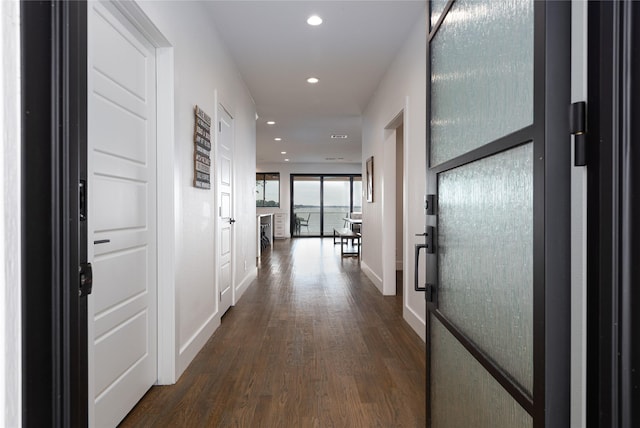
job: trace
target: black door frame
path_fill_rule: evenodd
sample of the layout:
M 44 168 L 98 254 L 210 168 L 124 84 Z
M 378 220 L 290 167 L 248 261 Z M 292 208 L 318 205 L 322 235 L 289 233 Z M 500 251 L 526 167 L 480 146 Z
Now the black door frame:
M 532 416 L 534 428 L 563 428 L 569 426 L 570 418 L 570 215 L 570 171 L 571 159 L 569 125 L 570 81 L 571 3 L 534 1 L 534 121 L 532 125 L 434 167 L 430 163 L 430 103 L 431 67 L 430 44 L 456 0 L 449 0 L 439 20 L 431 28 L 428 17 L 429 32 L 427 42 L 427 145 L 426 150 L 427 180 L 427 193 L 437 195 L 437 174 L 531 141 L 534 145 L 534 167 L 533 305 L 533 395 L 526 392 L 437 309 L 437 244 L 435 250 L 436 254 L 426 258 L 427 283 L 432 284 L 433 288 L 426 287 L 433 299 L 427 303 L 427 336 L 430 336 L 432 318 L 437 318 L 513 398 Z M 426 225 L 435 227 L 433 242 L 437 242 L 437 215 L 430 215 L 427 209 Z M 427 406 L 430 406 L 430 377 L 427 381 Z M 431 366 L 429 339 L 427 349 L 427 364 Z
M 640 217 L 640 171 L 637 167 L 640 157 L 640 59 L 637 53 L 640 45 L 640 5 L 635 1 L 588 2 L 589 50 L 588 66 L 587 161 L 588 168 L 587 255 L 587 427 L 634 427 L 640 424 L 640 312 L 640 229 L 637 224 Z
M 87 427 L 87 298 L 79 296 L 80 284 L 79 266 L 86 260 L 86 221 L 80 220 L 81 200 L 79 186 L 81 180 L 86 180 L 86 101 L 87 97 L 86 78 L 87 51 L 86 46 L 86 3 L 78 1 L 36 1 L 22 0 L 21 9 L 22 134 L 21 139 L 22 161 L 22 228 L 21 232 L 22 254 L 22 422 L 23 426 Z

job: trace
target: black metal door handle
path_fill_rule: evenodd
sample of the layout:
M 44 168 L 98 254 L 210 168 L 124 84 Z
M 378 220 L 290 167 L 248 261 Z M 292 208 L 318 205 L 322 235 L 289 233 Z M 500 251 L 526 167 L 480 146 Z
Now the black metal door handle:
M 419 284 L 418 274 L 419 272 L 419 260 L 420 250 L 428 248 L 427 244 L 415 244 L 415 253 L 414 276 L 414 287 L 415 291 L 426 291 L 426 287 L 420 287 Z
M 230 218 L 229 221 L 230 224 L 232 224 L 236 222 L 236 220 L 232 218 Z
M 88 295 L 92 293 L 92 279 L 93 281 L 92 267 L 91 263 L 81 263 L 79 267 L 79 297 L 83 297 Z

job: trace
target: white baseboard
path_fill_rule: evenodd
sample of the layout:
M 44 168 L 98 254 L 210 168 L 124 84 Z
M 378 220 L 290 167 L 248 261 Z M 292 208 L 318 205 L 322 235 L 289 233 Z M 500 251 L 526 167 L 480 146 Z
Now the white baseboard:
M 221 324 L 220 317 L 217 312 L 210 316 L 207 320 L 187 342 L 187 343 L 180 348 L 178 359 L 177 377 L 178 379 L 200 351 Z M 251 283 L 257 276 L 257 268 L 253 267 L 247 275 L 236 288 L 236 301 L 241 297 Z
M 215 331 L 221 325 L 220 317 L 217 312 L 210 316 L 207 320 L 187 342 L 186 344 L 181 347 L 178 357 L 177 379 L 179 379 L 182 374 Z
M 253 280 L 257 278 L 257 267 L 252 267 L 249 271 L 245 277 L 236 288 L 235 293 L 235 302 L 237 303 Z
M 383 292 L 383 283 L 382 278 L 379 277 L 365 262 L 361 262 L 361 268 L 363 272 L 373 283 L 378 289 L 382 294 Z
M 403 318 L 410 326 L 420 337 L 426 343 L 426 321 L 423 319 L 409 307 L 405 304 L 403 307 Z

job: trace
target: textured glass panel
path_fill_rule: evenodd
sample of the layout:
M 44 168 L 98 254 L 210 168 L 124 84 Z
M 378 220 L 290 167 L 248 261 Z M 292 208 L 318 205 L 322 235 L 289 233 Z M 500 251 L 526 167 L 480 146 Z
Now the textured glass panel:
M 533 353 L 533 142 L 440 174 L 438 178 L 438 244 L 439 272 L 438 307 L 448 318 L 527 390 L 532 392 Z
M 431 17 L 430 19 L 431 23 L 431 27 L 432 27 L 436 24 L 446 5 L 448 1 L 449 0 L 431 0 Z
M 431 89 L 431 166 L 439 164 L 533 123 L 533 0 L 460 0 L 455 3 L 431 43 L 432 60 Z
M 431 351 L 431 405 L 432 428 L 528 428 L 533 426 L 532 418 L 446 329 L 436 318 L 432 316 Z

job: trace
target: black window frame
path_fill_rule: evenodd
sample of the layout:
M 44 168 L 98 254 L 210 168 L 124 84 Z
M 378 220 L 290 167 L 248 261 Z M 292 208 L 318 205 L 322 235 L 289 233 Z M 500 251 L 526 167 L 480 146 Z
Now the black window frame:
M 256 208 L 280 208 L 280 193 L 281 189 L 280 184 L 280 172 L 256 172 L 256 182 L 259 182 L 258 176 L 261 175 L 263 176 L 262 180 L 263 184 L 263 194 L 262 205 L 258 205 L 259 200 L 257 198 L 257 189 L 256 192 Z M 267 175 L 277 175 L 278 179 L 277 178 L 278 184 L 278 199 L 276 205 L 263 205 L 266 201 L 266 189 Z
M 327 237 L 333 235 L 326 235 L 323 233 L 324 229 L 324 179 L 332 177 L 350 177 L 350 196 L 349 211 L 353 213 L 354 201 L 354 178 L 359 178 L 362 182 L 362 174 L 337 173 L 333 174 L 329 174 L 323 173 L 319 174 L 307 173 L 292 174 L 290 176 L 290 236 L 303 238 L 314 237 Z M 294 211 L 294 182 L 296 177 L 318 177 L 320 180 L 320 232 L 318 235 L 297 235 L 294 233 L 296 226 Z

